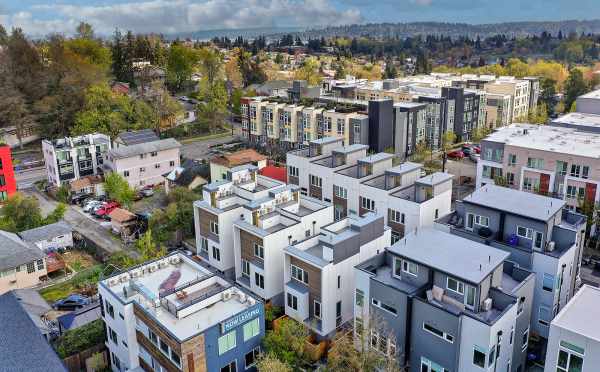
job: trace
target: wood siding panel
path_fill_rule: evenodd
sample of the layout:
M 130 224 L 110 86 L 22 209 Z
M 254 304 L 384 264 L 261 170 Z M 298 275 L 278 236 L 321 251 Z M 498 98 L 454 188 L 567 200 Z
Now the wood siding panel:
M 143 309 L 141 309 L 138 304 L 134 304 L 134 315 L 139 319 L 151 330 L 172 349 L 181 355 L 181 346 L 178 341 L 174 339 L 159 326 L 155 322 L 155 321 L 148 316 Z
M 258 244 L 264 247 L 262 238 L 260 238 L 244 230 L 240 230 L 241 258 L 250 262 L 257 264 L 258 266 L 262 266 L 265 263 L 259 258 L 255 257 L 254 252 L 254 243 Z
M 309 188 L 309 196 L 322 200 L 322 188 L 312 185 L 310 185 Z
M 288 175 L 288 183 L 290 184 L 299 185 L 299 178 L 295 176 Z
M 200 208 L 199 211 L 200 227 L 200 231 L 201 235 L 207 237 L 216 242 L 219 242 L 219 236 L 211 232 L 210 227 L 212 220 L 218 224 L 218 216 L 205 210 L 205 209 Z M 219 229 L 223 228 L 219 225 Z
M 321 294 L 321 270 L 298 259 L 294 257 L 290 257 L 290 263 L 304 270 L 308 273 L 309 306 L 309 317 L 314 317 L 314 305 L 313 307 L 314 300 L 321 302 L 322 297 Z M 321 307 L 322 308 L 321 312 L 323 312 L 323 303 Z M 302 281 L 301 284 L 307 286 Z
M 207 370 L 206 364 L 205 343 L 205 339 L 203 333 L 184 342 L 181 346 L 181 358 L 183 365 L 182 364 L 183 371 L 192 372 L 206 372 Z
M 162 367 L 166 369 L 169 372 L 176 372 L 180 370 L 149 340 L 139 331 L 136 331 L 136 336 L 138 343 L 144 347 L 152 357 L 160 363 Z
M 334 195 L 333 193 L 333 201 L 334 209 L 335 211 L 336 207 L 341 209 L 343 210 L 343 214 L 342 218 L 348 216 L 347 199 L 340 198 Z

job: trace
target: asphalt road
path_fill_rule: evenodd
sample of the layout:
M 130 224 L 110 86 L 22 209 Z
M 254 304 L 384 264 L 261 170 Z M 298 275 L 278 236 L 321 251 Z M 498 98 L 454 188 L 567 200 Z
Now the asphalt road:
M 89 215 L 85 213 L 77 206 L 68 206 L 63 219 L 72 226 L 80 234 L 93 242 L 106 253 L 110 254 L 125 250 L 129 251 L 134 257 L 138 254 L 132 249 L 126 248 L 121 242 L 119 238 L 111 233 L 109 229 L 101 226 L 100 221 L 96 220 Z M 30 188 L 22 190 L 24 194 L 36 197 L 39 201 L 42 212 L 45 216 L 54 209 L 58 203 L 52 200 L 35 188 Z
M 33 187 L 33 184 L 38 181 L 47 179 L 46 170 L 43 166 L 38 168 L 34 168 L 17 172 L 15 172 L 15 177 L 17 184 L 17 188 L 19 190 L 28 188 Z

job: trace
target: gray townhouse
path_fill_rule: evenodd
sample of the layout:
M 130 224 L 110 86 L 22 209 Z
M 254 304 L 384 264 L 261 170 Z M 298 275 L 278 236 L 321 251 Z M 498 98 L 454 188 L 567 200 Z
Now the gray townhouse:
M 529 322 L 535 277 L 531 272 L 508 261 L 508 252 L 431 227 L 416 230 L 379 254 L 355 267 L 355 329 L 370 346 L 396 359 L 411 372 L 524 371 L 529 337 Z
M 488 184 L 456 203 L 455 212 L 440 219 L 436 222 L 446 227 L 450 233 L 502 250 L 510 254 L 509 259 L 515 266 L 533 271 L 536 277 L 531 324 L 531 334 L 540 340 L 539 352 L 543 355 L 551 321 L 573 296 L 580 285 L 580 277 L 579 272 L 586 225 L 586 217 L 568 209 L 563 200 Z

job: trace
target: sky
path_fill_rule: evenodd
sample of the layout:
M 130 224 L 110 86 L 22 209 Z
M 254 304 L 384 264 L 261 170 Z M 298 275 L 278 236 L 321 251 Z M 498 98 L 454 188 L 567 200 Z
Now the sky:
M 276 27 L 311 27 L 372 22 L 404 22 L 425 21 L 462 22 L 475 24 L 530 20 L 535 21 L 577 19 L 600 19 L 599 0 L 0 0 L 0 23 L 7 28 L 20 27 L 30 36 L 41 36 L 54 32 L 71 34 L 80 21 L 91 23 L 98 34 L 109 35 L 116 28 L 142 33 L 153 32 L 169 34 L 205 30 L 238 29 Z

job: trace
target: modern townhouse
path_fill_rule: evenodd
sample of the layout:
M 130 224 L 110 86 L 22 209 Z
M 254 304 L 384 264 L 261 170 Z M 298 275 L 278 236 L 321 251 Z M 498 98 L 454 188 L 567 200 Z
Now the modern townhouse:
M 525 77 L 522 79 L 529 82 L 529 111 L 536 109 L 538 104 L 540 93 L 541 95 L 541 83 L 539 77 Z
M 102 169 L 105 156 L 111 148 L 111 142 L 109 137 L 103 134 L 96 133 L 75 137 L 68 137 L 52 140 L 42 140 L 42 146 L 49 185 L 58 187 L 65 183 L 87 176 L 102 173 Z
M 395 115 L 394 128 L 394 152 L 403 159 L 405 159 L 414 154 L 419 144 L 426 144 L 427 136 L 427 104 L 423 103 L 407 102 L 394 104 Z
M 176 252 L 160 259 L 148 262 L 101 280 L 98 285 L 101 302 L 101 311 L 107 334 L 106 344 L 110 357 L 110 366 L 113 371 L 140 370 L 149 371 L 219 371 L 223 372 L 244 371 L 254 371 L 261 340 L 264 335 L 264 309 L 261 301 L 200 265 L 188 256 Z
M 342 146 L 340 140 L 325 138 L 310 143 L 309 148 L 287 153 L 288 182 L 299 185 L 302 194 L 333 203 L 335 220 L 339 220 L 347 216 L 361 215 L 370 211 L 382 214 L 386 224 L 392 228 L 392 242 L 400 238 L 407 232 L 422 226 L 430 226 L 438 218 L 450 212 L 452 188 L 452 175 L 438 172 L 425 176 L 421 164 L 407 162 L 393 167 L 393 155 L 382 153 L 367 156 L 367 146 L 361 145 Z
M 579 210 L 580 203 L 586 200 L 597 204 L 600 199 L 598 183 L 600 179 L 600 134 L 578 131 L 574 129 L 540 125 L 514 124 L 499 129 L 481 141 L 481 158 L 477 165 L 477 175 L 476 186 L 497 182 L 518 190 L 551 195 L 566 201 L 569 208 Z
M 600 325 L 597 320 L 595 311 L 600 303 L 600 289 L 585 284 L 555 318 L 551 323 L 544 372 L 588 372 L 597 371 L 600 364 Z
M 565 202 L 555 198 L 527 193 L 494 185 L 485 185 L 455 204 L 455 212 L 438 220 L 438 226 L 443 225 L 453 234 L 494 247 L 510 254 L 509 260 L 519 267 L 532 271 L 535 275 L 535 287 L 532 306 L 531 332 L 543 345 L 548 336 L 550 322 L 574 295 L 580 285 L 580 264 L 583 251 L 586 222 L 586 217 L 565 208 Z
M 106 170 L 118 173 L 125 178 L 131 187 L 138 188 L 153 185 L 162 184 L 165 180 L 164 176 L 176 168 L 180 166 L 180 150 L 181 144 L 172 138 L 149 142 L 141 143 L 125 146 L 121 146 L 111 149 L 107 154 L 104 166 Z
M 495 80 L 485 84 L 484 89 L 487 93 L 500 94 L 507 94 L 512 97 L 511 114 L 509 122 L 514 122 L 518 120 L 526 120 L 529 112 L 531 88 L 530 81 L 517 79 L 513 77 L 502 76 Z
M 258 167 L 249 164 L 231 168 L 226 174 L 226 178 L 212 182 L 203 187 L 203 200 L 194 201 L 194 220 L 196 243 L 196 254 L 203 260 L 219 271 L 227 278 L 234 278 L 235 274 L 233 223 L 242 214 L 243 206 L 254 201 L 263 199 L 268 197 L 270 192 L 284 187 L 284 183 L 258 175 Z
M 354 270 L 354 266 L 383 251 L 390 241 L 390 229 L 385 227 L 383 217 L 371 213 L 361 217 L 355 216 L 346 218 L 321 227 L 321 233 L 284 248 L 285 313 L 290 317 L 304 324 L 320 338 L 331 338 L 339 327 L 353 319 Z
M 235 265 L 235 275 L 237 283 L 269 302 L 279 305 L 283 305 L 284 281 L 284 248 L 303 240 L 319 234 L 322 228 L 333 221 L 333 207 L 329 204 L 313 198 L 302 196 L 298 187 L 293 184 L 271 191 L 267 197 L 253 201 L 243 206 L 238 218 L 233 221 L 233 230 Z
M 47 275 L 47 268 L 45 255 L 41 250 L 33 244 L 25 241 L 15 234 L 5 231 L 0 230 L 0 295 L 14 289 L 21 289 L 35 286 L 41 283 L 41 279 Z
M 356 283 L 354 307 L 354 325 L 357 342 L 365 342 L 372 348 L 396 359 L 411 372 L 445 371 L 449 372 L 492 371 L 524 371 L 529 337 L 529 319 L 535 279 L 531 273 L 507 261 L 508 252 L 430 227 L 412 232 L 384 251 L 355 267 Z

